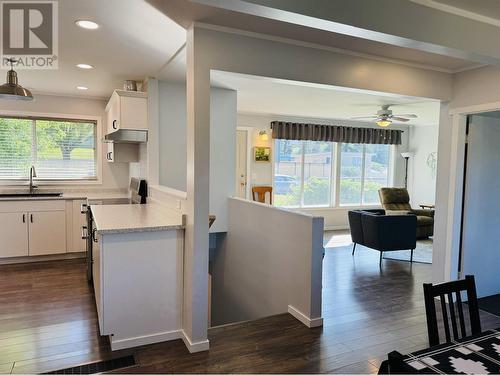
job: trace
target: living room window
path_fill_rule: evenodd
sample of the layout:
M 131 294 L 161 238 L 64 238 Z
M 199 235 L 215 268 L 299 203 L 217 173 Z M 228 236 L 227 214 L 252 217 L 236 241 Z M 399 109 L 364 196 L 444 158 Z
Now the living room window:
M 0 180 L 19 180 L 26 179 L 31 165 L 35 166 L 38 179 L 47 180 L 88 180 L 97 178 L 96 169 L 96 125 L 95 121 L 39 118 L 5 117 L 0 117 Z
M 340 187 L 339 202 L 341 206 L 350 205 L 371 205 L 379 203 L 378 191 L 380 187 L 389 186 L 390 168 L 390 145 L 376 144 L 353 144 L 341 143 L 340 164 Z
M 391 145 L 373 144 L 357 144 L 276 139 L 275 143 L 274 172 L 274 199 L 275 205 L 283 207 L 323 207 L 356 206 L 379 204 L 378 188 L 390 185 L 391 153 Z

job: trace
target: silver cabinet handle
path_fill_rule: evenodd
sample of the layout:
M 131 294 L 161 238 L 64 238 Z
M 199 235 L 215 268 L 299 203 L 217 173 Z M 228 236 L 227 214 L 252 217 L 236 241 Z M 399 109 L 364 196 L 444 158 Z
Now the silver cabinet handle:
M 98 241 L 98 239 L 96 233 L 97 229 L 95 227 L 92 231 L 92 239 L 96 244 Z
M 82 203 L 84 204 L 81 204 L 81 211 L 79 211 L 83 214 L 85 214 L 87 211 L 87 207 L 88 207 L 86 203 Z
M 87 228 L 88 230 L 87 226 L 82 226 L 81 238 L 83 239 L 87 239 L 88 237 L 88 233 Z

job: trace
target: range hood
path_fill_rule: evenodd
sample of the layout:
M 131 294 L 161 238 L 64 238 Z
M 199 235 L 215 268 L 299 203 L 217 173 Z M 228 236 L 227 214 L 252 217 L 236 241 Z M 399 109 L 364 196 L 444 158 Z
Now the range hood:
M 120 129 L 116 131 L 105 135 L 104 142 L 111 143 L 146 143 L 148 140 L 148 131 L 146 130 Z

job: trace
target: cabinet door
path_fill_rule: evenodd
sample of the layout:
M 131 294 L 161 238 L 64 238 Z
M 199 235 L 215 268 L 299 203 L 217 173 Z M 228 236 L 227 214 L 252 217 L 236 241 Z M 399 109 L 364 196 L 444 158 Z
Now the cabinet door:
M 82 227 L 87 225 L 86 218 L 86 214 L 81 212 L 81 205 L 86 204 L 86 200 L 74 200 L 72 203 L 72 245 L 68 252 L 86 252 L 86 240 L 82 238 Z
M 65 211 L 42 211 L 38 212 L 29 212 L 29 256 L 65 253 L 66 251 L 66 218 Z
M 120 100 L 119 96 L 115 92 L 110 99 L 107 112 L 107 134 L 111 133 L 119 129 L 120 125 Z
M 114 148 L 114 144 L 112 143 L 108 143 L 106 144 L 107 148 L 106 149 L 106 153 L 105 157 L 108 162 L 113 162 L 115 161 Z
M 27 222 L 28 214 L 21 212 L 17 212 L 15 213 L 0 213 L 0 236 L 1 240 L 0 253 L 0 257 L 7 257 L 28 256 L 28 226 Z

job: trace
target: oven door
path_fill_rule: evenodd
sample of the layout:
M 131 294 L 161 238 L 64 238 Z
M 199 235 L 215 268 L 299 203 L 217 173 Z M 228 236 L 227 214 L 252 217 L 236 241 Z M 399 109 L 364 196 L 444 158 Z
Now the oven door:
M 92 229 L 92 216 L 89 204 L 83 204 L 81 207 L 81 212 L 86 214 L 86 225 L 82 227 L 82 239 L 86 239 L 86 256 L 87 272 L 87 276 L 88 282 L 92 282 L 92 235 L 91 237 Z

